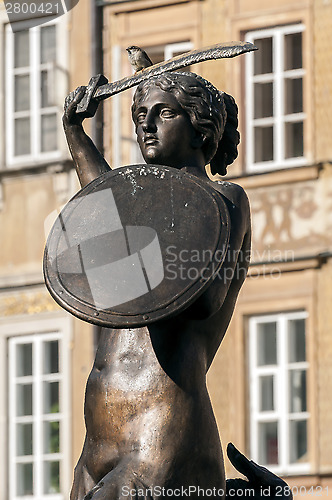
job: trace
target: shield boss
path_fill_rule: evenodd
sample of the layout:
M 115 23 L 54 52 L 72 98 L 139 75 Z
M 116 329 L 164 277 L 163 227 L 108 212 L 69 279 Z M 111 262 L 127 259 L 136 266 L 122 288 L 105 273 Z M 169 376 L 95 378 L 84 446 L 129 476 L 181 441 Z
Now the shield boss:
M 44 256 L 44 272 L 46 284 L 52 296 L 62 307 L 81 319 L 99 325 L 117 328 L 144 325 L 174 315 L 189 306 L 206 288 L 220 270 L 227 251 L 229 235 L 229 224 L 227 208 L 220 194 L 211 187 L 208 182 L 173 168 L 150 165 L 135 165 L 117 169 L 100 176 L 76 194 L 63 209 L 55 222 L 48 238 Z

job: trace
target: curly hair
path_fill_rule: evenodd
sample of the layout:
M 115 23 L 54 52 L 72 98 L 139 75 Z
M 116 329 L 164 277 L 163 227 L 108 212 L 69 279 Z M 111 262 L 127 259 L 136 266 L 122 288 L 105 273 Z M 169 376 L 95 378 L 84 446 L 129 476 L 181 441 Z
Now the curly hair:
M 203 138 L 202 150 L 206 163 L 210 163 L 211 173 L 225 175 L 227 172 L 227 165 L 231 164 L 237 156 L 237 147 L 239 143 L 238 121 L 237 117 L 238 109 L 234 100 L 230 95 L 219 91 L 209 82 L 200 76 L 193 73 L 179 72 L 172 72 L 153 77 L 143 82 L 138 86 L 134 96 L 132 108 L 132 116 L 135 123 L 135 112 L 141 101 L 145 99 L 151 87 L 158 87 L 164 91 L 173 93 L 179 104 L 187 113 L 195 130 L 199 132 Z

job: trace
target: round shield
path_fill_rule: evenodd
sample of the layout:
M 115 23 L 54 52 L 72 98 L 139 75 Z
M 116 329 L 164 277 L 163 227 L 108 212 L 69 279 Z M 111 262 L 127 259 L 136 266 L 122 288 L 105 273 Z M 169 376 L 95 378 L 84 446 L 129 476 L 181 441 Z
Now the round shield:
M 81 319 L 99 325 L 118 328 L 143 325 L 174 315 L 190 305 L 206 288 L 219 271 L 227 251 L 229 235 L 228 211 L 222 197 L 208 182 L 173 168 L 150 165 L 134 165 L 110 171 L 91 182 L 70 200 L 58 217 L 49 235 L 44 256 L 44 273 L 46 285 L 54 299 L 64 308 Z

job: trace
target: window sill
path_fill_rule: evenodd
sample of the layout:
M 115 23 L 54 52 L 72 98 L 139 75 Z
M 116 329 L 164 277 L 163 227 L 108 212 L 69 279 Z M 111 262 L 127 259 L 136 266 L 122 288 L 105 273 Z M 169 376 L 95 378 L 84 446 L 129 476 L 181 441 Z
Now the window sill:
M 284 478 L 302 476 L 307 476 L 309 473 L 310 475 L 311 467 L 309 463 L 305 463 L 297 466 L 291 466 L 286 470 L 281 468 L 281 467 L 266 465 L 265 467 L 269 470 L 275 474 Z
M 35 166 L 42 165 L 48 163 L 55 162 L 62 159 L 64 156 L 63 150 L 58 150 L 56 151 L 52 151 L 48 153 L 39 154 L 39 155 L 35 157 L 32 155 L 26 155 L 18 156 L 11 158 L 7 158 L 4 164 L 3 168 L 10 170 L 20 169 L 26 166 Z
M 117 14 L 130 11 L 136 11 L 165 6 L 168 6 L 172 4 L 176 4 L 187 3 L 191 0 L 153 0 L 153 2 L 150 0 L 97 0 L 97 7 L 108 7 L 113 13 Z
M 310 180 L 314 180 L 319 177 L 319 173 L 322 167 L 321 163 L 318 164 L 285 168 L 274 170 L 267 170 L 263 172 L 248 173 L 241 176 L 233 177 L 227 175 L 227 180 L 237 182 L 245 189 L 251 189 L 275 185 L 286 184 Z
M 69 170 L 73 168 L 73 162 L 67 157 L 61 157 L 59 158 L 41 162 L 37 164 L 35 163 L 10 166 L 0 169 L 0 183 L 3 178 L 16 177 L 23 175 L 34 175 L 52 171 L 59 172 L 65 171 Z

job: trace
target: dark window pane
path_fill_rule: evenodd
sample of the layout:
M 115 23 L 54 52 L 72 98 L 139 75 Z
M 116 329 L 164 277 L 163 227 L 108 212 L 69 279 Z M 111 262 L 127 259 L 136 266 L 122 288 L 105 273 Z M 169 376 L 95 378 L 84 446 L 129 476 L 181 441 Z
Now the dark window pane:
M 19 118 L 15 120 L 15 156 L 18 156 L 30 153 L 30 118 Z
M 25 111 L 30 109 L 30 79 L 29 75 L 15 75 L 15 111 Z
M 47 374 L 54 373 L 59 373 L 59 364 L 58 341 L 56 340 L 54 341 L 48 341 L 43 344 L 44 349 L 43 364 L 43 373 Z
M 164 47 L 150 47 L 146 49 L 146 50 L 153 64 L 156 64 L 160 62 L 164 61 Z
M 54 151 L 57 150 L 57 114 L 48 114 L 42 116 L 41 121 L 41 148 L 42 152 Z
M 51 106 L 55 105 L 54 104 L 52 96 L 52 87 L 56 83 L 49 80 L 52 74 L 50 72 L 46 71 L 42 71 L 41 74 L 41 107 L 43 108 Z
M 59 413 L 59 382 L 44 382 L 43 386 L 44 388 L 43 394 L 44 398 L 43 403 L 43 410 L 45 414 L 52 413 Z
M 254 159 L 255 163 L 267 161 L 273 161 L 273 126 L 268 127 L 255 127 L 254 138 L 255 136 L 255 150 Z
M 20 377 L 21 376 L 28 376 L 32 375 L 32 343 L 22 344 L 17 345 L 16 350 L 16 375 Z
M 156 64 L 164 61 L 166 56 L 165 53 L 165 46 L 155 46 L 153 47 L 148 47 L 146 50 L 153 64 Z M 174 57 L 183 53 L 182 49 L 178 52 L 174 51 L 171 56 L 167 55 L 167 58 Z M 190 66 L 185 68 L 177 70 L 178 71 L 185 71 L 190 72 Z
M 285 79 L 285 113 L 287 114 L 298 113 L 303 111 L 303 82 L 301 77 L 296 79 Z
M 277 356 L 276 333 L 276 322 L 271 322 L 269 323 L 262 323 L 258 325 L 258 365 L 273 365 L 277 363 Z
M 40 47 L 41 63 L 52 62 L 56 60 L 56 25 L 41 27 L 40 32 L 40 42 L 41 46 Z
M 274 377 L 269 375 L 270 376 L 264 376 L 260 377 L 259 381 L 260 401 L 260 411 L 274 411 Z
M 289 352 L 289 363 L 297 362 L 306 361 L 305 331 L 305 319 L 297 319 L 295 320 L 290 320 L 288 323 L 288 330 Z
M 30 30 L 24 30 L 14 33 L 14 57 L 15 59 L 14 64 L 15 68 L 25 67 L 29 66 L 29 38 Z
M 33 495 L 33 465 L 31 462 L 26 464 L 17 464 L 17 496 Z
M 272 73 L 273 69 L 272 50 L 272 37 L 267 38 L 254 40 L 254 45 L 256 45 L 258 49 L 254 54 L 254 74 L 256 75 L 261 74 Z
M 44 422 L 44 453 L 59 453 L 60 449 L 60 423 L 57 421 L 53 422 Z
M 290 463 L 302 463 L 307 461 L 307 420 L 301 421 L 291 421 L 290 424 L 289 434 L 290 436 L 290 443 L 289 447 L 290 451 Z
M 32 410 L 33 406 L 32 399 L 32 384 L 18 384 L 17 387 L 17 416 L 25 416 L 32 415 Z
M 294 158 L 303 156 L 303 122 L 294 122 L 286 123 L 285 128 L 285 146 L 286 158 Z
M 295 33 L 293 34 L 289 34 L 285 36 L 285 70 L 297 69 L 302 68 L 302 33 Z
M 50 462 L 44 462 L 44 494 L 60 493 L 60 465 L 58 461 Z
M 31 422 L 27 424 L 17 424 L 16 428 L 17 434 L 17 456 L 25 456 L 33 454 L 33 427 Z
M 293 413 L 301 412 L 305 412 L 307 408 L 306 401 L 306 370 L 291 370 L 289 373 L 289 378 L 290 412 Z
M 265 465 L 278 465 L 278 422 L 266 422 L 259 424 L 259 463 Z
M 269 117 L 273 116 L 273 86 L 272 81 L 268 83 L 256 83 L 254 86 L 254 118 L 260 118 Z

